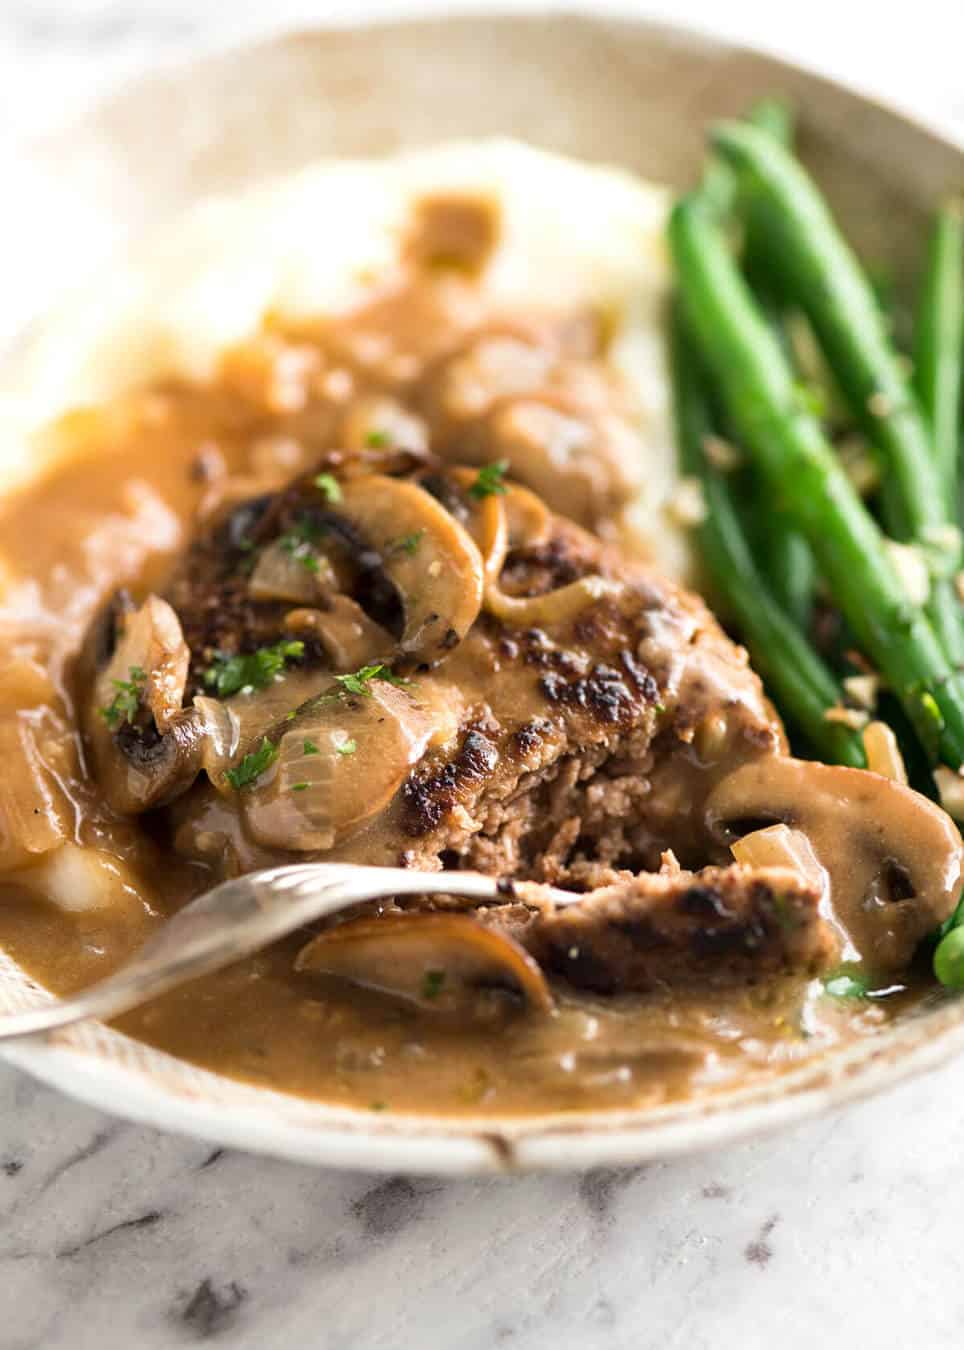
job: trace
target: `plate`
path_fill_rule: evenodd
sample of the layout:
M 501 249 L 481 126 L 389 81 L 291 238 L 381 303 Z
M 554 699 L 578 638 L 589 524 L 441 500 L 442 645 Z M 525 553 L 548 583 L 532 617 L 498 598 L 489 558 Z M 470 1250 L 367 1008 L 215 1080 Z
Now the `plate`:
M 299 33 L 220 54 L 178 70 L 159 72 L 99 106 L 71 127 L 29 148 L 23 217 L 57 221 L 48 238 L 38 223 L 20 295 L 47 299 L 140 235 L 213 193 L 231 192 L 296 169 L 319 156 L 372 154 L 457 137 L 519 135 L 538 145 L 591 160 L 619 163 L 652 178 L 682 185 L 696 175 L 707 120 L 741 112 L 755 97 L 779 91 L 793 98 L 801 111 L 801 146 L 861 250 L 900 274 L 917 264 L 927 206 L 964 177 L 964 151 L 949 136 L 797 67 L 662 25 L 570 15 L 458 18 Z M 789 1124 L 934 1067 L 964 1047 L 964 1001 L 936 1000 L 871 1038 L 768 1082 L 702 1100 L 647 1110 L 472 1120 L 371 1112 L 325 1105 L 235 1082 L 146 1047 L 96 1023 L 80 1027 L 48 1043 L 7 1047 L 2 1057 L 65 1092 L 133 1119 L 240 1148 L 318 1164 L 376 1170 L 455 1174 L 613 1165 L 674 1156 Z M 46 996 L 12 961 L 0 955 L 0 1006 L 12 1009 Z M 16 366 L 16 343 L 6 358 L 5 383 Z

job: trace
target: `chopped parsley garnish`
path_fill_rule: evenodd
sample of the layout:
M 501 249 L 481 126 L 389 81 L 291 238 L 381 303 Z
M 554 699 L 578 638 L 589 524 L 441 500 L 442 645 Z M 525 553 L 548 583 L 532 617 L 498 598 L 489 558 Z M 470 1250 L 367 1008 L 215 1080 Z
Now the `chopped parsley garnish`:
M 840 969 L 825 977 L 823 982 L 826 993 L 838 999 L 863 999 L 867 997 L 870 991 L 870 983 L 864 975 L 856 971 L 852 972 L 845 969 Z
M 264 736 L 258 749 L 245 755 L 238 766 L 227 771 L 226 777 L 231 786 L 237 791 L 250 787 L 258 780 L 277 759 L 279 752 L 278 746 Z
M 481 466 L 475 481 L 469 488 L 469 494 L 478 499 L 483 499 L 492 495 L 504 495 L 508 489 L 502 480 L 509 467 L 509 460 L 503 459 Z
M 426 971 L 422 984 L 421 994 L 426 1000 L 433 1000 L 439 996 L 444 986 L 446 978 L 446 971 L 434 969 Z
M 349 696 L 372 697 L 371 683 L 376 680 L 399 686 L 409 686 L 412 682 L 394 674 L 383 662 L 364 666 L 354 672 L 333 676 L 336 687 L 313 698 L 307 706 L 314 707 L 326 705 Z M 317 746 L 310 751 L 306 749 L 304 753 L 318 753 Z M 340 753 L 354 753 L 346 750 Z
M 351 756 L 357 751 L 357 743 L 354 738 L 350 738 L 336 746 L 337 753 L 342 756 Z
M 315 477 L 314 484 L 324 495 L 327 500 L 332 503 L 339 503 L 342 499 L 342 491 L 338 482 L 331 473 L 323 472 Z
M 316 545 L 326 532 L 325 527 L 305 516 L 279 537 L 278 542 L 283 552 L 298 562 L 307 570 L 313 573 L 318 573 L 320 566 L 316 550 Z
M 357 672 L 333 676 L 336 682 L 344 693 L 370 697 L 372 692 L 370 686 L 372 681 L 377 679 L 395 685 L 405 685 L 411 683 L 393 674 L 389 667 L 381 663 L 361 667 Z
M 380 448 L 385 447 L 388 443 L 388 436 L 385 431 L 378 429 L 372 429 L 367 434 L 365 440 L 366 446 L 372 448 Z
M 299 792 L 307 790 L 310 785 L 308 781 L 301 781 L 292 785 L 291 790 L 293 792 Z
M 133 724 L 140 705 L 141 698 L 147 679 L 146 672 L 139 666 L 130 666 L 128 680 L 111 680 L 117 692 L 110 704 L 99 709 L 100 715 L 111 730 L 116 730 L 121 723 Z
M 303 741 L 303 753 L 305 756 L 316 755 L 320 753 L 318 746 L 308 738 Z
M 402 552 L 414 557 L 426 532 L 424 527 L 392 541 L 387 550 L 391 554 Z
M 377 1112 L 383 1111 L 387 1109 L 387 1104 L 381 1101 L 371 1102 L 369 1110 Z
M 204 685 L 215 692 L 219 698 L 226 698 L 242 690 L 258 690 L 266 688 L 282 673 L 287 662 L 302 659 L 304 652 L 304 642 L 299 640 L 283 640 L 271 646 L 262 647 L 249 654 L 227 656 L 217 652 L 212 664 L 204 673 Z

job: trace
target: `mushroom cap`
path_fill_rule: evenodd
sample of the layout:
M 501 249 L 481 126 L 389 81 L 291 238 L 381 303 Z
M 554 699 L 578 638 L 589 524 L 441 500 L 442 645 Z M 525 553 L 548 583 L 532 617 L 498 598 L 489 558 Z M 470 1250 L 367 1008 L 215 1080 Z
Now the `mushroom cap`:
M 858 956 L 880 973 L 899 969 L 909 962 L 919 941 L 935 930 L 954 908 L 962 881 L 962 841 L 951 818 L 929 800 L 900 783 L 868 771 L 770 755 L 746 763 L 724 778 L 707 798 L 706 817 L 710 832 L 725 844 L 766 822 L 780 822 L 805 835 L 830 880 L 830 903 L 836 924 L 844 930 Z
M 405 622 L 399 645 L 404 656 L 423 661 L 439 656 L 463 639 L 482 608 L 483 566 L 479 550 L 463 526 L 429 493 L 414 482 L 373 474 L 346 479 L 341 486 L 341 498 L 334 510 L 349 520 L 379 557 L 382 571 L 400 596 Z
M 553 999 L 544 975 L 537 963 L 512 937 L 465 914 L 438 912 L 393 912 L 374 918 L 361 918 L 333 926 L 313 938 L 298 954 L 295 969 L 337 976 L 436 1011 L 462 1011 L 481 989 L 509 989 L 521 994 L 532 1008 L 545 1012 L 553 1008 Z
M 81 704 L 83 726 L 98 781 L 110 806 L 121 814 L 134 815 L 168 802 L 191 786 L 201 767 L 203 751 L 203 721 L 194 710 L 182 708 L 190 655 L 177 615 L 168 603 L 152 593 L 139 608 L 115 600 L 91 627 L 78 667 L 83 686 Z M 105 715 L 122 684 L 131 684 L 135 672 L 142 672 L 136 692 L 136 707 L 113 726 Z

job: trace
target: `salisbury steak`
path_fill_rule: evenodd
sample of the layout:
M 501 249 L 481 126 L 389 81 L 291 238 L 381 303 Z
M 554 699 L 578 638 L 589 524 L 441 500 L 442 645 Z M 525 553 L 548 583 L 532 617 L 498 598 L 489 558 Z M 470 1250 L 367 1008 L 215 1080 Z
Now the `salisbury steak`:
M 588 890 L 656 870 L 667 850 L 688 867 L 727 863 L 730 850 L 704 827 L 704 801 L 717 782 L 742 762 L 783 752 L 782 731 L 742 650 L 729 641 L 701 602 L 545 508 L 531 493 L 475 470 L 427 470 L 300 480 L 282 493 L 232 505 L 203 525 L 172 578 L 167 599 L 186 640 L 181 689 L 194 706 L 180 713 L 215 728 L 203 757 L 183 757 L 178 799 L 168 809 L 177 850 L 231 873 L 298 855 L 427 868 L 468 867 Z M 531 937 L 548 966 L 602 988 L 640 985 L 664 960 L 705 972 L 719 957 L 745 970 L 789 963 L 811 967 L 826 951 L 810 890 L 785 886 L 808 940 L 784 942 L 768 883 L 744 885 L 731 920 L 695 898 L 737 894 L 726 872 L 687 883 L 684 920 L 666 925 L 647 919 L 633 937 L 603 891 L 586 909 Z M 165 735 L 144 700 L 115 737 L 121 754 L 143 739 L 155 754 Z M 581 976 L 567 957 L 569 925 L 586 922 L 607 940 L 576 943 L 584 953 Z M 651 899 L 668 883 L 645 876 L 633 894 Z M 112 657 L 101 652 L 99 670 L 109 670 Z M 166 780 L 163 799 L 178 795 Z

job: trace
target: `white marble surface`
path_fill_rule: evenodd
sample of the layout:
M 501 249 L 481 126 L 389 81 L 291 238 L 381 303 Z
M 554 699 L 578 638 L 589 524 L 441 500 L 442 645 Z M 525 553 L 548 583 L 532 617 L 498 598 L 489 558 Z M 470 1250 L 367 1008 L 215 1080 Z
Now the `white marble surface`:
M 126 1124 L 68 1101 L 9 1069 L 0 1069 L 0 1350 L 153 1350 L 209 1340 L 240 1350 L 291 1350 L 295 1347 L 478 1350 L 503 1344 L 523 1350 L 741 1350 L 919 1346 L 939 1350 L 962 1345 L 964 1290 L 960 1277 L 960 1220 L 964 1189 L 964 1062 L 838 1116 L 715 1156 L 619 1173 L 458 1183 L 326 1173 L 230 1153 Z M 151 63 L 281 23 L 411 8 L 398 3 L 328 5 L 298 0 L 3 0 L 0 4 L 0 137 L 14 138 L 68 116 L 81 102 Z M 959 76 L 964 24 L 963 0 L 917 0 L 911 10 L 870 0 L 786 6 L 735 0 L 680 0 L 636 9 L 718 27 L 832 69 L 935 117 L 964 120 L 964 89 Z

